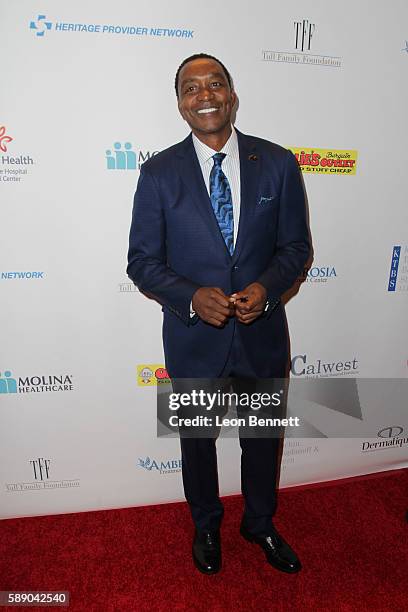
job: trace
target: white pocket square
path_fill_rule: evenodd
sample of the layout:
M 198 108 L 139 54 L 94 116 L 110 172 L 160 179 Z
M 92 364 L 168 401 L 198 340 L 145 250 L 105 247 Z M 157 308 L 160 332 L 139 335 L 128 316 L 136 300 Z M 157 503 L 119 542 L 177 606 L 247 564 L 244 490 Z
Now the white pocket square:
M 258 204 L 259 205 L 263 205 L 261 206 L 267 205 L 271 203 L 275 197 L 276 196 L 271 196 L 267 197 L 265 196 L 261 196 L 259 201 Z

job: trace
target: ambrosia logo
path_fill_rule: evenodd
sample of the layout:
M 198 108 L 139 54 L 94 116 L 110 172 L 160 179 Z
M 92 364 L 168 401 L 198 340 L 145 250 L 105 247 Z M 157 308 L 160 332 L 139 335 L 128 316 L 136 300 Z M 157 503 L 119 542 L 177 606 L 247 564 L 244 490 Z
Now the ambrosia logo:
M 324 267 L 313 266 L 313 267 L 304 269 L 302 274 L 298 280 L 299 282 L 320 283 L 326 283 L 330 279 L 337 278 L 337 274 L 336 270 L 334 266 L 322 266 Z
M 182 467 L 182 459 L 170 459 L 166 461 L 160 461 L 146 457 L 145 459 L 139 458 L 139 462 L 138 466 L 145 469 L 149 471 L 157 471 L 161 474 L 166 474 L 180 472 Z
M 46 15 L 42 14 L 37 16 L 37 19 L 30 22 L 30 29 L 35 31 L 35 35 L 39 37 L 44 37 L 45 32 L 49 30 L 53 30 L 57 32 L 75 32 L 95 34 L 109 34 L 138 36 L 161 37 L 174 38 L 193 38 L 194 30 L 175 28 L 146 27 L 131 25 L 104 24 L 69 22 L 52 22 L 47 20 Z
M 289 146 L 288 148 L 292 151 L 296 158 L 303 173 L 337 174 L 356 175 L 357 154 L 357 150 L 338 150 L 332 149 L 302 148 Z
M 111 149 L 106 150 L 106 162 L 108 170 L 134 170 L 139 169 L 143 163 L 158 153 L 158 151 L 143 151 L 141 150 L 137 153 L 132 150 L 132 144 L 129 142 L 125 142 L 122 148 L 121 142 L 115 142 L 113 146 L 113 150 Z
M 154 386 L 160 384 L 165 384 L 170 382 L 170 379 L 166 369 L 163 365 L 159 364 L 144 364 L 137 366 L 137 378 L 139 386 Z
M 326 377 L 334 377 L 352 375 L 356 375 L 358 372 L 358 360 L 355 358 L 343 361 L 324 361 L 320 358 L 316 360 L 309 360 L 306 354 L 300 354 L 293 357 L 291 361 L 291 371 L 292 375 L 300 377 L 300 376 L 313 378 Z
M 72 375 L 49 375 L 18 377 L 13 377 L 12 372 L 6 369 L 3 379 L 0 371 L 0 394 L 35 393 L 49 392 L 74 391 Z

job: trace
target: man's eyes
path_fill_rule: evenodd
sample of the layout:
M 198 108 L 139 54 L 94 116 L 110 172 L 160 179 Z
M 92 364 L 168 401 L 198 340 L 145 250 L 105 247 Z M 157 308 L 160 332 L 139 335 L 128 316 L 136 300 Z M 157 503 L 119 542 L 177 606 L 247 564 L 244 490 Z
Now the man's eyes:
M 185 89 L 185 93 L 191 93 L 197 90 L 199 86 L 195 85 L 190 85 Z M 212 88 L 216 88 L 224 86 L 223 85 L 223 83 L 218 81 L 214 81 L 210 83 L 210 87 Z

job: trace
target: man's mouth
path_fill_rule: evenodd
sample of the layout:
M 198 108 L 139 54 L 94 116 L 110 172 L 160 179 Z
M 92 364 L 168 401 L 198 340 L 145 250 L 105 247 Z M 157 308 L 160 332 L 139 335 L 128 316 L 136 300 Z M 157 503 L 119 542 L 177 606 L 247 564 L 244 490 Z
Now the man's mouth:
M 215 112 L 219 110 L 220 109 L 213 107 L 209 107 L 211 108 L 206 108 L 200 109 L 196 112 L 199 114 L 207 114 Z

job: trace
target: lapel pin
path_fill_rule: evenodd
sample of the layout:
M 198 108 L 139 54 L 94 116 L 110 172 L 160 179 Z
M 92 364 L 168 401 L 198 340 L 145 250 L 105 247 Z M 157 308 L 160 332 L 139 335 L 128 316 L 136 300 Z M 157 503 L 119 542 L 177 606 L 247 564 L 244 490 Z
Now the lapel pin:
M 252 155 L 249 155 L 248 159 L 252 161 L 256 161 L 258 160 L 258 156 L 254 154 L 250 154 Z

